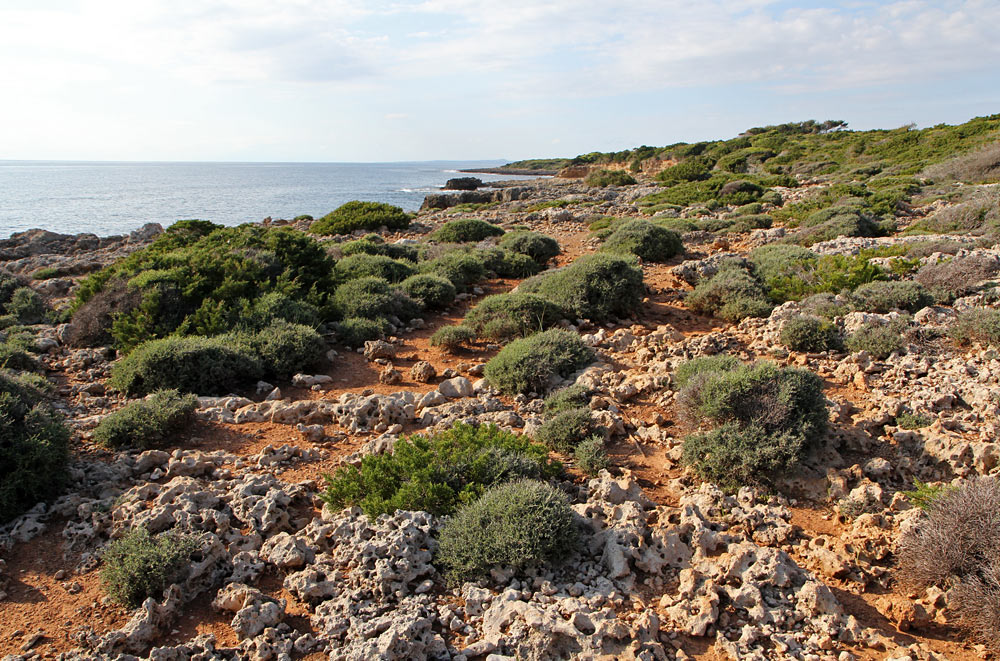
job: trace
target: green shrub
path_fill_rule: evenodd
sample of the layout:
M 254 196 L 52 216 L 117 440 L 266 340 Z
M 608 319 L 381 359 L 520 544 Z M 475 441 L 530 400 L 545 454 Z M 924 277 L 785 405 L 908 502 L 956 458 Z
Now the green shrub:
M 27 279 L 22 276 L 11 273 L 5 270 L 0 269 L 0 310 L 4 309 L 10 301 L 15 291 L 28 285 Z
M 561 464 L 548 459 L 547 450 L 541 445 L 492 425 L 475 427 L 458 422 L 451 429 L 429 436 L 416 435 L 397 441 L 392 454 L 365 455 L 359 466 L 342 466 L 332 475 L 323 475 L 328 487 L 321 497 L 332 510 L 358 504 L 371 519 L 400 510 L 425 510 L 438 515 L 451 514 L 459 504 L 473 501 L 489 488 L 507 481 L 525 478 L 550 478 L 562 472 Z
M 506 233 L 500 240 L 498 246 L 503 249 L 512 252 L 527 255 L 542 266 L 561 252 L 559 245 L 555 239 L 540 233 L 532 231 L 515 231 Z
M 730 322 L 737 322 L 746 317 L 764 317 L 770 314 L 773 305 L 768 301 L 761 282 L 748 271 L 736 265 L 727 264 L 720 267 L 715 275 L 698 283 L 694 289 L 685 296 L 685 304 L 696 313 L 716 315 Z
M 381 255 L 398 260 L 406 260 L 412 262 L 417 262 L 419 257 L 419 250 L 414 246 L 396 243 L 385 243 L 379 235 L 370 235 L 357 240 L 344 243 L 339 246 L 342 255 L 347 256 L 359 254 Z
M 13 342 L 6 341 L 0 343 L 0 369 L 16 370 L 21 371 L 34 371 L 38 369 L 39 365 L 32 355 L 25 350 L 24 348 Z
M 453 353 L 465 346 L 474 342 L 476 338 L 476 334 L 472 329 L 462 325 L 456 326 L 445 326 L 440 328 L 432 334 L 429 341 L 430 345 L 440 347 L 449 352 Z
M 614 316 L 627 317 L 638 309 L 645 291 L 641 271 L 632 260 L 614 255 L 596 254 L 581 257 L 566 267 L 531 278 L 520 285 L 519 292 L 538 294 L 559 306 L 565 313 L 599 322 L 604 321 Z
M 843 316 L 853 310 L 852 304 L 843 297 L 839 298 L 835 295 L 830 293 L 818 293 L 803 299 L 800 303 L 800 308 L 803 313 L 830 319 Z
M 360 253 L 345 257 L 337 262 L 336 270 L 342 279 L 349 280 L 365 277 L 377 277 L 392 283 L 401 282 L 415 273 L 415 268 L 408 262 L 397 260 L 381 255 L 373 255 Z
M 45 319 L 48 308 L 45 302 L 37 292 L 29 287 L 21 287 L 13 291 L 9 301 L 6 305 L 6 313 L 15 316 L 20 324 L 30 325 L 42 323 Z
M 105 591 L 112 600 L 121 605 L 131 609 L 137 608 L 148 598 L 161 599 L 164 590 L 172 584 L 181 581 L 186 574 L 192 553 L 197 549 L 197 541 L 192 537 L 166 532 L 152 535 L 144 528 L 137 528 L 118 540 L 112 541 L 105 550 L 102 557 L 103 563 L 101 577 Z
M 510 293 L 487 296 L 466 314 L 463 324 L 473 330 L 477 336 L 497 342 L 505 342 L 518 337 L 524 337 L 546 329 L 556 324 L 563 318 L 559 308 L 547 300 L 535 294 Z
M 484 266 L 489 271 L 495 272 L 497 276 L 507 278 L 523 278 L 531 276 L 541 271 L 541 266 L 529 256 L 509 251 L 496 247 L 492 247 L 478 252 Z
M 571 452 L 578 444 L 595 431 L 595 426 L 591 417 L 589 408 L 577 408 L 562 411 L 553 415 L 544 422 L 536 433 L 535 439 L 553 450 L 565 453 Z
M 914 490 L 902 492 L 914 506 L 926 512 L 930 510 L 933 503 L 944 494 L 956 488 L 942 485 L 935 487 L 914 478 Z
M 735 489 L 745 484 L 766 483 L 795 466 L 826 428 L 827 408 L 820 377 L 808 371 L 792 368 L 780 368 L 769 361 L 738 366 L 734 369 L 698 370 L 698 377 L 689 379 L 680 394 L 688 413 L 699 420 L 709 420 L 721 426 L 708 432 L 691 435 L 685 439 L 682 457 L 703 479 L 712 480 L 727 489 Z
M 612 170 L 602 169 L 588 174 L 584 180 L 585 185 L 596 187 L 621 186 L 632 185 L 637 183 L 634 177 L 622 170 Z
M 933 418 L 928 415 L 918 414 L 910 412 L 902 412 L 896 418 L 896 425 L 901 428 L 906 429 L 917 429 L 925 427 L 929 425 L 933 422 Z
M 949 329 L 949 334 L 960 346 L 967 346 L 977 342 L 983 345 L 994 347 L 1000 346 L 1000 310 L 988 308 L 974 308 L 974 309 L 961 313 Z
M 459 292 L 466 292 L 472 284 L 482 280 L 486 274 L 486 268 L 481 258 L 473 254 L 461 251 L 452 251 L 433 259 L 419 264 L 419 272 L 428 273 L 443 277 L 452 282 Z
M 673 384 L 676 389 L 683 389 L 695 379 L 701 379 L 719 372 L 726 372 L 734 370 L 742 365 L 737 357 L 726 354 L 719 354 L 711 356 L 705 356 L 686 361 L 677 367 L 674 375 Z
M 683 244 L 678 234 L 645 220 L 631 220 L 620 224 L 604 242 L 601 247 L 601 251 L 618 254 L 626 253 L 636 255 L 645 261 L 656 262 L 664 262 L 683 251 Z
M 519 481 L 489 489 L 479 500 L 460 509 L 442 528 L 437 561 L 444 566 L 451 581 L 459 582 L 484 576 L 493 566 L 504 565 L 520 570 L 530 565 L 558 561 L 573 550 L 579 538 L 574 514 L 565 495 L 560 491 L 544 483 L 535 481 Z
M 838 349 L 842 344 L 841 337 L 836 325 L 827 320 L 807 315 L 798 315 L 787 320 L 783 326 L 780 335 L 780 343 L 790 350 L 804 352 L 820 352 Z
M 388 331 L 389 323 L 383 319 L 371 319 L 354 317 L 346 319 L 338 323 L 336 328 L 338 341 L 349 347 L 358 347 L 363 346 L 365 342 L 382 338 Z
M 565 378 L 594 360 L 594 352 L 585 345 L 576 333 L 558 329 L 552 329 L 511 342 L 486 364 L 484 373 L 490 384 L 505 394 L 544 392 L 549 388 L 551 380 L 558 377 Z
M 32 383 L 31 379 L 0 369 L 0 523 L 7 522 L 40 502 L 55 497 L 65 484 L 68 477 L 67 465 L 69 457 L 69 431 L 55 412 L 42 401 L 42 394 Z
M 105 417 L 95 429 L 93 437 L 96 442 L 111 448 L 148 448 L 163 442 L 188 424 L 197 404 L 197 398 L 192 395 L 181 395 L 177 390 L 161 390 L 153 393 L 145 399 L 131 402 L 124 407 Z
M 574 409 L 583 408 L 588 406 L 591 394 L 589 389 L 581 385 L 573 385 L 556 391 L 549 395 L 545 400 L 545 410 L 546 414 L 551 415 Z
M 892 353 L 902 351 L 906 345 L 905 334 L 908 323 L 908 319 L 898 319 L 888 323 L 871 323 L 863 326 L 847 337 L 846 342 L 847 349 L 852 352 L 867 351 L 874 359 L 883 360 L 889 357 Z
M 420 303 L 427 309 L 444 309 L 453 302 L 457 293 L 455 286 L 447 278 L 427 273 L 411 275 L 401 282 L 400 287 L 404 293 L 412 299 Z
M 497 226 L 478 219 L 470 218 L 449 220 L 431 235 L 434 240 L 443 243 L 455 243 L 478 242 L 490 237 L 504 235 L 504 230 Z
M 883 314 L 897 309 L 912 312 L 916 312 L 933 303 L 933 298 L 921 284 L 911 281 L 876 281 L 858 287 L 853 293 L 853 299 L 857 308 L 863 311 Z
M 54 267 L 43 267 L 33 272 L 31 276 L 33 280 L 46 280 L 61 276 L 61 273 L 59 269 Z
M 349 234 L 359 229 L 376 230 L 383 226 L 390 230 L 396 230 L 406 228 L 410 222 L 410 216 L 400 208 L 389 204 L 374 202 L 351 201 L 339 207 L 311 224 L 309 230 L 313 233 L 322 235 Z
M 596 434 L 586 438 L 577 445 L 573 452 L 577 467 L 588 476 L 594 476 L 602 470 L 607 469 L 612 465 L 606 453 L 603 436 Z
M 221 337 L 222 340 L 239 346 L 244 353 L 255 356 L 261 364 L 265 378 L 288 378 L 297 373 L 317 367 L 322 363 L 326 347 L 322 338 L 312 329 L 305 326 L 284 322 L 277 322 L 258 331 L 229 334 Z
M 667 184 L 672 184 L 680 182 L 687 182 L 707 179 L 714 164 L 712 160 L 704 157 L 692 157 L 674 165 L 663 169 L 657 176 L 660 181 Z
M 244 323 L 249 327 L 260 328 L 282 321 L 314 327 L 319 325 L 321 317 L 320 312 L 316 307 L 302 300 L 298 300 L 278 291 L 272 291 L 255 300 L 250 308 L 243 316 Z
M 349 281 L 339 286 L 335 292 L 333 299 L 344 318 L 359 318 L 376 319 L 396 316 L 405 322 L 420 315 L 420 304 L 399 291 L 392 289 L 387 281 L 374 277 L 365 277 Z
M 809 294 L 848 291 L 853 290 L 859 286 L 884 277 L 884 273 L 864 256 L 825 255 L 819 256 L 802 247 L 782 244 L 773 244 L 752 250 L 749 257 L 757 275 L 763 282 L 769 298 L 776 302 L 801 299 Z

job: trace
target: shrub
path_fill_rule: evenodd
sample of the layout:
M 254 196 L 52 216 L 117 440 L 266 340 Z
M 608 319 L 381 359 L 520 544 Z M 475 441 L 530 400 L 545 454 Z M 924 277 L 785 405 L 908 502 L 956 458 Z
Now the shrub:
M 578 444 L 574 450 L 574 457 L 577 467 L 588 476 L 594 476 L 602 470 L 609 468 L 611 464 L 605 450 L 603 436 L 596 434 L 586 438 Z
M 997 262 L 986 255 L 974 254 L 937 263 L 924 265 L 915 276 L 916 281 L 925 286 L 938 302 L 949 303 L 960 297 L 974 292 L 980 284 L 996 275 L 1000 269 Z
M 382 255 L 393 259 L 414 262 L 418 260 L 418 249 L 414 246 L 396 243 L 385 243 L 379 235 L 370 235 L 357 240 L 344 243 L 339 246 L 340 251 L 343 256 L 348 256 L 356 254 Z
M 821 352 L 839 348 L 842 344 L 841 337 L 836 325 L 827 320 L 807 315 L 798 315 L 786 321 L 782 328 L 780 335 L 780 343 L 790 350 L 804 352 Z
M 622 170 L 615 170 L 601 169 L 588 174 L 584 180 L 585 185 L 596 187 L 621 186 L 632 185 L 637 183 L 634 177 Z
M 669 184 L 707 179 L 714 164 L 712 160 L 705 157 L 699 157 L 695 156 L 687 159 L 677 164 L 663 169 L 657 176 L 660 181 Z
M 44 267 L 38 269 L 31 274 L 31 278 L 34 280 L 46 280 L 58 277 L 61 275 L 61 271 L 55 267 Z
M 800 303 L 800 309 L 805 313 L 829 319 L 845 315 L 852 310 L 852 304 L 844 297 L 839 297 L 829 293 L 818 293 L 803 299 Z
M 410 224 L 410 216 L 398 207 L 384 203 L 373 202 L 351 201 L 339 207 L 311 224 L 309 230 L 313 233 L 322 235 L 349 234 L 359 229 L 376 230 L 383 226 L 390 230 L 404 229 Z
M 21 287 L 13 291 L 9 301 L 6 305 L 6 313 L 15 316 L 19 323 L 29 325 L 40 323 L 44 321 L 47 311 L 47 306 L 41 296 L 34 290 L 29 287 Z
M 930 510 L 932 504 L 943 494 L 955 489 L 955 487 L 942 485 L 934 486 L 914 479 L 914 490 L 902 492 L 914 506 L 926 512 Z
M 176 432 L 184 428 L 190 420 L 197 404 L 197 399 L 192 395 L 181 395 L 177 390 L 161 390 L 153 393 L 145 399 L 132 402 L 104 418 L 94 431 L 94 440 L 103 445 L 116 449 L 128 447 L 145 449 L 163 442 Z
M 476 334 L 472 329 L 462 325 L 456 326 L 445 326 L 440 328 L 434 332 L 429 341 L 431 346 L 435 346 L 440 347 L 449 352 L 454 353 L 464 346 L 474 342 L 476 338 Z
M 433 274 L 449 279 L 460 293 L 467 291 L 471 285 L 483 279 L 486 274 L 486 268 L 481 258 L 469 253 L 461 251 L 451 251 L 434 259 L 424 262 L 419 265 L 420 272 Z
M 0 373 L 0 523 L 6 522 L 34 506 L 38 502 L 50 499 L 59 493 L 68 478 L 67 467 L 69 455 L 69 431 L 54 411 L 42 401 L 42 393 L 25 377 L 3 370 Z
M 262 328 L 281 321 L 314 327 L 319 325 L 321 317 L 320 312 L 316 307 L 302 300 L 298 300 L 278 291 L 272 291 L 255 300 L 252 305 L 243 316 L 243 323 L 254 328 Z
M 364 277 L 344 283 L 337 288 L 332 299 L 345 318 L 359 318 L 377 319 L 391 316 L 395 316 L 404 321 L 417 317 L 420 313 L 420 304 L 403 293 L 391 288 L 387 281 L 374 277 Z
M 558 305 L 565 313 L 599 322 L 607 320 L 612 316 L 626 317 L 634 312 L 640 304 L 645 291 L 641 271 L 632 260 L 618 256 L 602 254 L 582 256 L 568 266 L 552 272 L 541 274 L 522 283 L 517 291 L 527 293 L 535 293 Z
M 414 267 L 408 262 L 397 260 L 381 255 L 374 255 L 359 253 L 343 258 L 336 263 L 336 272 L 345 280 L 351 280 L 364 277 L 377 277 L 393 283 L 404 280 L 415 273 Z
M 11 273 L 5 270 L 0 270 L 0 310 L 3 310 L 10 301 L 15 291 L 28 285 L 27 279 L 22 276 Z
M 239 346 L 246 353 L 257 357 L 261 364 L 265 378 L 288 378 L 297 373 L 317 367 L 322 363 L 326 347 L 322 338 L 312 329 L 305 326 L 284 322 L 277 322 L 254 333 L 238 333 L 221 336 L 222 340 Z
M 456 243 L 477 242 L 490 237 L 504 235 L 504 230 L 497 226 L 478 219 L 470 218 L 449 220 L 431 235 L 434 240 L 443 243 Z
M 600 251 L 619 254 L 628 253 L 636 255 L 645 261 L 656 262 L 666 261 L 684 250 L 679 234 L 645 220 L 631 220 L 623 223 L 605 240 Z
M 767 299 L 761 282 L 748 271 L 736 265 L 726 265 L 720 267 L 715 275 L 698 283 L 694 289 L 685 296 L 685 304 L 696 313 L 716 315 L 732 323 L 748 317 L 761 317 L 769 315 L 773 306 Z
M 974 308 L 974 309 L 961 313 L 949 329 L 949 334 L 959 345 L 966 346 L 976 342 L 988 346 L 1000 346 L 1000 310 L 987 308 Z
M 826 427 L 827 409 L 820 378 L 809 371 L 792 368 L 780 368 L 769 362 L 741 365 L 733 369 L 704 369 L 724 366 L 721 360 L 719 365 L 705 364 L 689 378 L 681 393 L 687 413 L 699 420 L 706 419 L 721 425 L 710 432 L 691 435 L 684 440 L 682 459 L 704 479 L 711 480 L 728 489 L 735 489 L 745 484 L 766 483 L 795 466 Z
M 896 425 L 901 428 L 906 429 L 917 429 L 925 427 L 929 425 L 933 422 L 933 418 L 928 415 L 918 414 L 910 412 L 905 412 L 899 414 L 896 418 Z
M 392 454 L 365 455 L 359 466 L 342 466 L 332 475 L 323 475 L 328 487 L 321 497 L 332 510 L 357 505 L 373 520 L 381 514 L 390 514 L 398 510 L 425 510 L 438 515 L 451 514 L 459 504 L 471 502 L 489 488 L 507 481 L 524 478 L 549 478 L 561 473 L 561 464 L 548 459 L 547 450 L 541 445 L 492 425 L 475 427 L 458 422 L 451 429 L 428 436 L 416 435 L 397 441 Z
M 980 477 L 965 482 L 957 488 L 945 490 L 932 500 L 918 526 L 906 532 L 899 542 L 899 578 L 908 586 L 922 590 L 932 586 L 950 590 L 953 596 L 949 601 L 949 607 L 957 616 L 959 625 L 981 641 L 994 648 L 1000 647 L 1000 518 L 1000 483 L 994 477 Z
M 565 411 L 587 407 L 590 400 L 590 390 L 581 385 L 575 385 L 560 389 L 554 392 L 547 397 L 544 404 L 546 414 L 551 415 L 557 414 Z
M 743 365 L 737 357 L 726 354 L 719 354 L 711 356 L 706 356 L 686 361 L 677 367 L 674 377 L 673 382 L 675 389 L 684 389 L 693 381 L 720 372 L 732 371 Z
M 536 274 L 541 270 L 541 266 L 529 256 L 495 247 L 492 247 L 478 252 L 485 268 L 489 271 L 495 272 L 497 276 L 507 278 L 524 278 Z
M 39 367 L 38 363 L 24 348 L 13 342 L 7 341 L 0 343 L 0 369 L 24 371 L 35 371 Z
M 911 312 L 916 312 L 933 303 L 933 298 L 921 284 L 911 281 L 876 281 L 858 287 L 853 293 L 853 299 L 857 308 L 863 311 L 884 314 L 896 309 Z
M 336 325 L 337 337 L 340 342 L 349 347 L 360 347 L 367 341 L 379 339 L 383 337 L 388 330 L 388 322 L 383 319 L 371 319 L 354 317 L 346 319 Z
M 137 528 L 118 540 L 112 541 L 104 551 L 101 578 L 106 592 L 113 601 L 128 608 L 137 608 L 148 598 L 160 599 L 165 589 L 185 576 L 191 555 L 197 548 L 197 541 L 192 537 L 166 532 L 152 535 L 144 528 Z
M 563 317 L 558 307 L 540 296 L 533 294 L 510 293 L 487 296 L 466 314 L 463 324 L 472 330 L 477 336 L 497 342 L 505 342 L 518 337 L 524 337 L 546 329 L 558 323 Z
M 573 550 L 578 540 L 578 532 L 574 514 L 565 495 L 553 487 L 537 481 L 521 481 L 495 487 L 488 491 L 477 501 L 462 508 L 446 522 L 441 531 L 437 561 L 444 566 L 451 581 L 458 582 L 483 576 L 495 565 L 507 565 L 519 570 L 529 565 L 560 560 Z
M 898 319 L 888 323 L 870 323 L 863 326 L 848 336 L 846 342 L 847 349 L 852 352 L 867 351 L 874 359 L 883 360 L 889 357 L 892 353 L 902 351 L 905 346 L 905 332 L 908 325 L 908 319 Z
M 535 439 L 553 450 L 569 454 L 582 440 L 596 431 L 588 408 L 576 408 L 558 412 L 544 422 L 536 433 Z
M 512 252 L 527 255 L 542 266 L 558 254 L 560 250 L 559 244 L 555 239 L 540 233 L 532 231 L 516 231 L 507 233 L 500 239 L 498 246 L 503 249 Z
M 764 246 L 752 251 L 749 257 L 759 278 L 763 281 L 768 297 L 776 302 L 800 299 L 810 294 L 830 292 L 838 293 L 844 290 L 853 290 L 859 286 L 884 277 L 882 270 L 862 255 L 850 257 L 842 255 L 826 255 L 818 256 L 807 249 L 796 246 L 779 244 Z
M 443 309 L 454 301 L 457 291 L 452 282 L 443 277 L 427 273 L 411 275 L 401 282 L 400 287 L 404 293 L 412 299 L 419 302 L 427 309 Z
M 927 168 L 926 175 L 932 179 L 944 181 L 962 181 L 968 183 L 978 183 L 995 182 L 1000 180 L 1000 145 L 993 143 L 979 149 L 963 154 L 945 162 Z
M 566 377 L 594 360 L 594 352 L 585 345 L 577 334 L 559 329 L 552 329 L 511 342 L 487 363 L 484 372 L 490 384 L 506 394 L 545 392 L 554 378 Z

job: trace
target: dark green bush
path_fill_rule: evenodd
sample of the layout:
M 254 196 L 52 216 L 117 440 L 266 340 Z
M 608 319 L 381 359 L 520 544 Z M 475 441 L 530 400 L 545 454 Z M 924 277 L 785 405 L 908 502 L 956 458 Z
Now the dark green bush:
M 843 343 L 838 329 L 836 325 L 827 320 L 807 315 L 798 315 L 787 320 L 781 329 L 780 340 L 781 344 L 790 350 L 804 352 L 820 352 L 838 349 Z
M 410 224 L 410 216 L 400 208 L 389 204 L 374 202 L 351 201 L 337 208 L 310 225 L 309 232 L 322 235 L 349 234 L 359 229 L 370 230 L 377 230 L 383 226 L 390 230 L 404 229 Z
M 522 279 L 534 275 L 540 271 L 542 267 L 537 262 L 527 255 L 508 251 L 497 247 L 492 247 L 477 252 L 486 270 L 494 272 L 498 277 Z
M 443 243 L 457 243 L 478 242 L 490 237 L 504 235 L 504 230 L 497 226 L 478 219 L 470 218 L 449 220 L 431 235 L 434 240 Z
M 476 333 L 470 328 L 463 325 L 457 326 L 444 326 L 435 331 L 430 338 L 429 342 L 431 346 L 437 346 L 442 348 L 449 352 L 455 352 L 464 346 L 470 344 L 476 340 Z
M 28 280 L 22 276 L 11 273 L 5 270 L 0 269 L 0 310 L 4 310 L 11 299 L 15 291 L 23 287 L 28 286 Z
M 587 407 L 589 403 L 591 394 L 590 390 L 581 385 L 573 385 L 556 391 L 549 395 L 545 400 L 545 412 L 549 415 L 554 415 L 569 410 Z
M 581 257 L 568 266 L 551 272 L 541 274 L 522 283 L 517 291 L 525 293 L 535 293 L 553 302 L 567 314 L 600 322 L 615 316 L 627 317 L 638 309 L 645 291 L 641 271 L 631 259 L 614 255 L 596 254 Z
M 573 452 L 577 467 L 588 476 L 594 476 L 601 471 L 610 467 L 611 462 L 605 451 L 604 440 L 603 436 L 596 434 L 586 438 L 577 445 Z
M 275 291 L 266 294 L 254 301 L 251 307 L 242 318 L 244 322 L 248 327 L 261 328 L 282 321 L 314 327 L 319 325 L 321 318 L 320 311 L 314 306 L 304 301 L 293 298 L 281 292 Z
M 145 399 L 134 401 L 104 418 L 94 431 L 93 439 L 97 442 L 110 448 L 138 448 L 145 449 L 163 442 L 182 429 L 188 424 L 197 404 L 197 398 L 192 395 L 181 395 L 177 390 L 161 390 L 153 393 Z
M 481 257 L 472 253 L 456 250 L 444 254 L 434 259 L 419 264 L 419 272 L 433 274 L 449 279 L 459 292 L 467 292 L 470 286 L 484 278 L 487 270 Z
M 265 378 L 288 378 L 299 372 L 310 370 L 322 364 L 326 347 L 322 338 L 312 329 L 305 326 L 284 322 L 277 322 L 258 331 L 229 334 L 220 338 L 238 347 L 246 353 L 257 357 L 261 364 Z
M 773 306 L 768 300 L 761 282 L 746 269 L 734 264 L 727 264 L 720 267 L 715 275 L 698 283 L 693 290 L 686 295 L 685 302 L 690 309 L 698 313 L 715 315 L 731 322 L 737 322 L 746 317 L 764 317 L 770 314 Z
M 551 329 L 511 342 L 487 363 L 484 373 L 490 384 L 506 394 L 545 392 L 550 386 L 551 380 L 558 377 L 564 378 L 593 361 L 594 352 L 585 345 L 576 333 L 558 329 Z
M 558 561 L 575 549 L 579 536 L 574 514 L 565 495 L 557 489 L 541 482 L 526 480 L 491 488 L 478 500 L 462 508 L 441 529 L 440 544 L 436 560 L 445 567 L 450 581 L 459 582 L 485 576 L 493 566 L 504 565 L 520 570 L 530 565 Z
M 614 170 L 602 169 L 589 173 L 586 177 L 583 182 L 589 186 L 596 187 L 621 186 L 632 185 L 637 183 L 634 177 L 622 170 Z
M 504 250 L 529 256 L 539 264 L 543 265 L 558 254 L 560 250 L 558 242 L 553 238 L 537 232 L 521 230 L 507 233 L 500 239 L 498 246 Z
M 413 265 L 405 261 L 396 260 L 382 255 L 373 255 L 362 253 L 358 253 L 339 260 L 336 265 L 336 271 L 343 280 L 351 280 L 364 277 L 377 277 L 392 283 L 400 282 L 416 273 Z
M 977 308 L 961 313 L 949 329 L 949 334 L 959 345 L 966 346 L 976 342 L 986 346 L 996 347 L 1000 346 L 1000 310 L 987 308 Z
M 5 306 L 5 312 L 17 318 L 18 323 L 28 325 L 42 323 L 45 319 L 48 307 L 40 295 L 34 290 L 29 287 L 19 287 L 13 291 L 10 299 Z
M 613 233 L 604 240 L 600 251 L 618 254 L 626 253 L 636 255 L 645 261 L 656 262 L 666 261 L 683 251 L 683 244 L 678 234 L 648 221 L 639 219 L 627 221 L 617 226 Z
M 137 608 L 148 598 L 161 599 L 165 589 L 174 583 L 182 581 L 186 573 L 192 555 L 197 548 L 197 542 L 193 537 L 167 532 L 152 535 L 144 528 L 137 528 L 118 540 L 112 541 L 105 550 L 102 557 L 103 563 L 101 577 L 106 593 L 114 602 L 131 609 Z
M 43 400 L 42 394 L 29 379 L 5 370 L 0 370 L 0 523 L 8 521 L 34 506 L 38 502 L 51 499 L 59 493 L 68 478 L 67 465 L 69 457 L 69 431 L 55 412 Z
M 706 356 L 689 360 L 678 366 L 674 375 L 673 384 L 676 389 L 685 389 L 694 379 L 700 379 L 718 372 L 732 371 L 743 365 L 737 357 L 726 354 L 718 354 L 711 356 Z
M 903 429 L 917 429 L 929 426 L 933 422 L 933 418 L 929 415 L 917 414 L 910 412 L 902 412 L 896 418 L 896 425 Z
M 170 337 L 144 343 L 127 356 L 113 365 L 110 384 L 114 389 L 129 395 L 145 395 L 157 390 L 175 388 L 181 391 L 204 395 L 223 394 L 243 384 L 263 378 L 264 370 L 260 360 L 245 349 L 236 347 L 221 337 Z
M 478 337 L 498 342 L 506 342 L 517 337 L 524 337 L 546 329 L 558 323 L 563 317 L 558 307 L 540 296 L 533 294 L 510 293 L 487 296 L 466 314 L 463 324 L 473 330 Z
M 404 293 L 412 299 L 420 303 L 427 309 L 442 309 L 453 303 L 457 292 L 455 287 L 450 280 L 440 276 L 427 273 L 423 273 L 410 276 L 401 282 L 400 287 Z
M 349 281 L 339 286 L 334 294 L 333 300 L 344 318 L 361 318 L 376 319 L 396 316 L 405 322 L 420 315 L 420 304 L 403 293 L 392 288 L 386 280 L 374 277 L 365 277 Z
M 332 510 L 358 504 L 370 518 L 400 510 L 424 510 L 440 515 L 452 513 L 459 504 L 471 502 L 492 486 L 522 478 L 550 478 L 562 472 L 561 464 L 548 459 L 547 450 L 542 446 L 492 425 L 475 427 L 458 422 L 451 429 L 429 436 L 416 435 L 397 441 L 392 454 L 365 455 L 359 466 L 342 466 L 332 475 L 323 475 L 328 487 L 321 497 Z
M 595 431 L 595 425 L 592 420 L 589 408 L 577 408 L 562 411 L 553 415 L 543 423 L 536 433 L 535 439 L 553 450 L 565 453 L 571 452 L 578 444 Z
M 370 235 L 357 240 L 344 243 L 339 246 L 342 255 L 347 256 L 359 254 L 382 255 L 394 259 L 415 262 L 419 259 L 419 250 L 414 246 L 396 243 L 385 243 L 379 235 Z
M 826 429 L 827 409 L 820 378 L 811 372 L 793 368 L 780 368 L 768 361 L 731 368 L 695 369 L 680 394 L 686 412 L 697 420 L 709 420 L 721 426 L 709 432 L 692 435 L 685 439 L 682 458 L 704 479 L 711 480 L 730 490 L 746 484 L 765 483 L 793 467 Z
M 34 371 L 38 369 L 39 365 L 32 355 L 21 346 L 14 342 L 6 341 L 0 343 L 0 369 L 16 370 L 21 371 Z
M 752 250 L 749 257 L 757 274 L 763 282 L 769 298 L 776 302 L 796 300 L 815 293 L 850 291 L 862 285 L 885 277 L 883 271 L 864 256 L 825 255 L 819 256 L 802 247 L 782 244 L 773 244 Z
M 858 287 L 853 293 L 853 299 L 857 308 L 863 311 L 884 314 L 896 309 L 911 312 L 916 312 L 929 305 L 933 304 L 933 298 L 921 284 L 911 281 L 876 281 Z
M 354 317 L 346 319 L 338 323 L 336 328 L 338 341 L 349 347 L 360 347 L 367 341 L 381 339 L 388 331 L 388 323 L 383 319 L 371 319 Z
M 686 182 L 702 180 L 708 178 L 714 163 L 711 159 L 696 156 L 687 159 L 677 164 L 663 169 L 657 176 L 660 181 L 667 184 L 674 184 L 680 182 Z
M 895 352 L 902 351 L 906 345 L 905 334 L 908 323 L 908 319 L 898 319 L 888 323 L 871 323 L 863 326 L 848 336 L 846 340 L 846 348 L 852 352 L 866 351 L 874 358 L 882 361 Z

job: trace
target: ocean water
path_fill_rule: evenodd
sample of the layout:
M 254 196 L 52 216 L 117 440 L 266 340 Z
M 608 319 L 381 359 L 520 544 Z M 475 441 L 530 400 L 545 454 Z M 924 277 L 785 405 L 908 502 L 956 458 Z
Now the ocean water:
M 460 176 L 458 169 L 498 166 L 504 161 L 382 163 L 378 164 L 326 163 L 213 163 L 0 161 L 0 239 L 34 227 L 62 233 L 91 232 L 102 236 L 127 233 L 150 221 L 166 226 L 179 219 L 199 218 L 227 225 L 308 214 L 318 217 L 346 202 L 357 199 L 391 203 L 410 211 L 418 209 L 427 193 L 438 192 L 449 178 Z M 485 182 L 519 177 L 475 174 Z

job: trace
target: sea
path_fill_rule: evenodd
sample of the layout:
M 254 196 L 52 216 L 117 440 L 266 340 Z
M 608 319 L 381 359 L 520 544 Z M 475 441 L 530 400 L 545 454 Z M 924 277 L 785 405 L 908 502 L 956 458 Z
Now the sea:
M 103 236 L 125 234 L 151 221 L 165 226 L 181 219 L 202 219 L 229 226 L 260 221 L 267 217 L 290 219 L 305 213 L 318 218 L 350 200 L 387 202 L 411 212 L 419 208 L 427 194 L 439 192 L 449 178 L 474 175 L 484 181 L 523 178 L 488 174 L 462 175 L 459 170 L 495 167 L 507 161 L 446 161 L 375 163 L 276 163 L 0 161 L 0 239 L 34 227 L 66 234 L 88 232 Z

